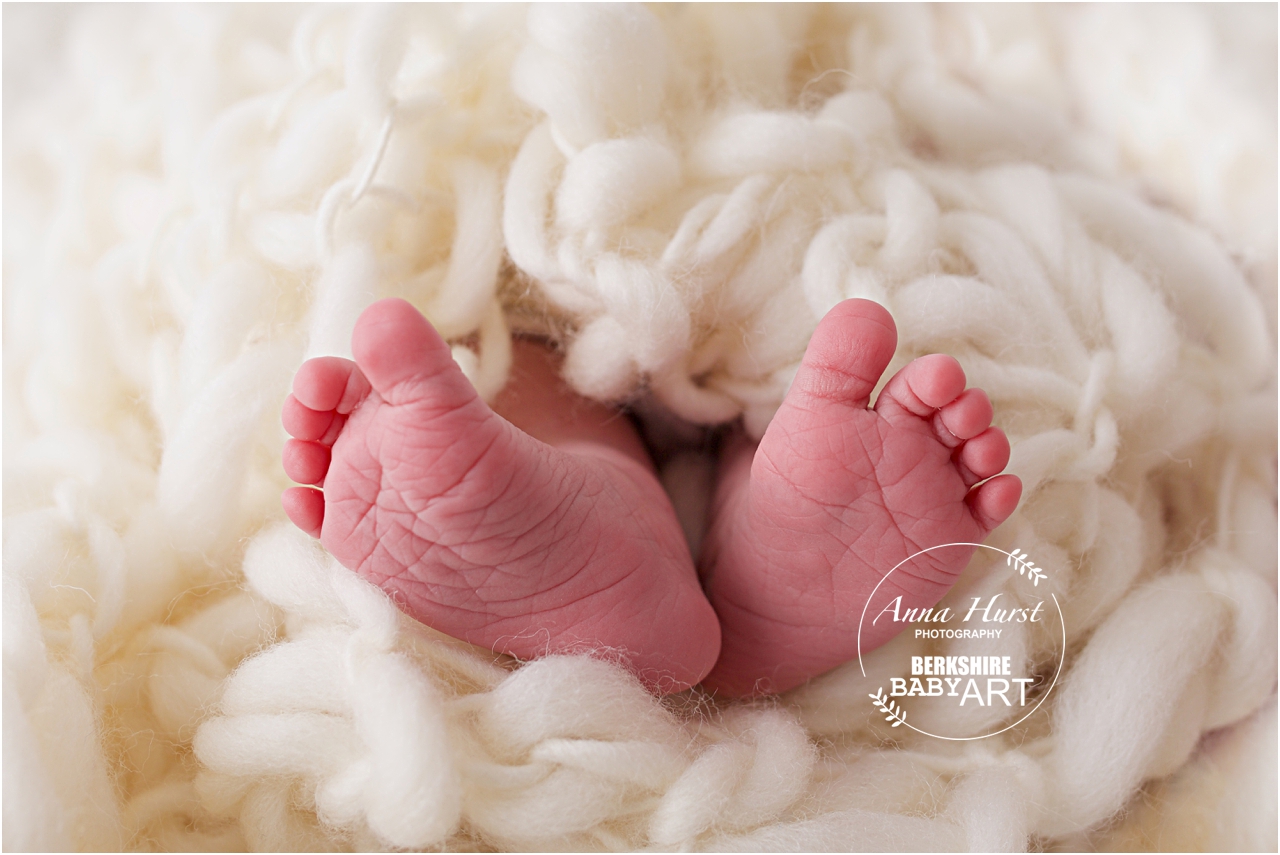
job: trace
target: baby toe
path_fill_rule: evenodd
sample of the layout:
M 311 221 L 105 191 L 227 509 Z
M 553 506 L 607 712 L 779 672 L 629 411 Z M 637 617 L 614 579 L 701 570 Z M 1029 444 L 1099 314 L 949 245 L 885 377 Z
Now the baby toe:
M 815 399 L 865 408 L 876 385 L 891 360 L 896 347 L 897 335 L 893 319 L 886 309 L 870 300 L 850 299 L 838 304 L 827 313 L 817 327 L 810 340 L 792 388 Z
M 282 496 L 282 504 L 288 518 L 301 530 L 311 536 L 318 538 L 321 533 L 324 516 L 324 500 L 322 491 L 307 487 L 295 487 L 285 491 Z
M 877 412 L 887 407 L 897 406 L 919 417 L 928 417 L 934 411 L 954 401 L 964 390 L 966 380 L 964 372 L 959 363 L 953 357 L 943 354 L 931 354 L 915 359 L 902 369 L 889 380 L 876 403 Z
M 980 389 L 968 389 L 960 394 L 955 400 L 941 408 L 936 415 L 934 424 L 940 440 L 950 447 L 956 447 L 966 440 L 972 439 L 990 426 L 993 416 L 993 409 L 987 394 Z
M 311 484 L 318 485 L 322 483 L 330 465 L 331 455 L 329 447 L 317 442 L 294 440 L 287 441 L 283 450 L 282 461 L 285 472 L 293 481 L 303 484 Z
M 304 406 L 315 411 L 335 411 L 345 414 L 350 412 L 370 391 L 370 385 L 353 361 L 337 357 L 318 357 L 306 361 L 299 369 L 293 381 L 293 396 Z
M 362 374 L 383 399 L 395 405 L 421 400 L 426 391 L 435 402 L 442 405 L 451 400 L 454 406 L 462 406 L 476 397 L 474 389 L 458 367 L 450 348 L 430 322 L 409 301 L 389 297 L 367 307 L 358 319 L 352 335 L 352 349 Z
M 975 519 L 987 532 L 992 531 L 1006 520 L 1016 508 L 1021 495 L 1022 487 L 1020 479 L 1015 475 L 1005 474 L 993 478 L 970 491 L 966 500 Z
M 1008 463 L 1011 451 L 1007 437 L 1000 428 L 990 427 L 968 441 L 954 453 L 956 465 L 967 487 L 979 482 L 1000 473 Z
M 333 410 L 317 411 L 306 407 L 292 394 L 287 397 L 283 406 L 281 420 L 286 431 L 294 438 L 306 441 L 321 441 L 337 417 Z
M 321 438 L 317 441 L 326 446 L 332 446 L 341 432 L 349 417 L 349 416 L 341 414 L 336 414 L 333 419 L 329 427 Z

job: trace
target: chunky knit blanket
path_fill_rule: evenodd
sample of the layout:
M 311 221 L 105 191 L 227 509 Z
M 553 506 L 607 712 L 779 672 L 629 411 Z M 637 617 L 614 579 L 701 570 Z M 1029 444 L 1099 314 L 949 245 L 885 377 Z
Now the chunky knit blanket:
M 6 849 L 642 849 L 775 850 L 1276 849 L 1276 7 L 426 6 L 6 7 L 4 14 L 4 845 Z M 695 691 L 659 700 L 609 661 L 580 655 L 514 662 L 427 630 L 282 520 L 279 405 L 305 356 L 345 353 L 360 309 L 390 294 L 410 298 L 443 333 L 483 396 L 504 385 L 513 330 L 546 334 L 565 350 L 565 378 L 586 396 L 631 402 L 646 421 L 677 509 L 696 535 L 709 472 L 697 431 L 738 418 L 758 436 L 778 407 L 817 319 L 843 297 L 874 297 L 894 314 L 901 336 L 893 369 L 922 352 L 950 352 L 992 397 L 1026 490 L 1020 508 L 989 544 L 1034 556 L 1063 610 L 1066 636 L 1011 630 L 1027 664 L 1064 666 L 1036 715 L 992 738 L 951 742 L 893 726 L 871 701 L 903 639 L 776 699 L 733 703 Z M 1006 561 L 971 578 L 976 591 L 1016 598 L 1020 577 Z M 1004 713 L 994 707 L 962 726 L 988 733 Z

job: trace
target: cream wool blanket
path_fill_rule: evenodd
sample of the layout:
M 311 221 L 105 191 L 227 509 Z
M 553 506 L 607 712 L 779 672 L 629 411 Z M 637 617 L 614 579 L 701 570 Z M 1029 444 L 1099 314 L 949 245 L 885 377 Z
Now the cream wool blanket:
M 4 844 L 6 849 L 779 849 L 1276 848 L 1275 7 L 1136 7 L 272 7 L 5 8 L 4 285 Z M 732 704 L 693 693 L 656 701 L 618 667 L 587 657 L 552 657 L 521 665 L 433 634 L 282 521 L 279 405 L 305 356 L 344 352 L 358 311 L 389 294 L 412 299 L 455 344 L 455 356 L 485 396 L 504 384 L 512 328 L 549 333 L 566 347 L 566 378 L 589 396 L 635 399 L 664 453 L 666 483 L 692 531 L 704 506 L 708 461 L 679 447 L 690 426 L 743 418 L 758 435 L 779 403 L 817 319 L 842 297 L 874 297 L 894 313 L 902 340 L 892 370 L 922 352 L 948 351 L 992 397 L 1026 490 L 1019 510 L 989 543 L 1035 556 L 1066 615 L 1065 669 L 1044 707 L 1018 727 L 982 741 L 949 742 L 890 727 L 867 698 L 915 642 L 903 636 L 871 655 L 775 700 Z M 964 584 L 984 596 L 1022 597 L 1013 568 L 976 562 Z M 1062 637 L 1014 629 L 1028 670 L 1056 664 Z M 998 707 L 958 723 L 968 734 L 997 729 Z M 970 640 L 930 646 L 938 654 L 983 652 Z

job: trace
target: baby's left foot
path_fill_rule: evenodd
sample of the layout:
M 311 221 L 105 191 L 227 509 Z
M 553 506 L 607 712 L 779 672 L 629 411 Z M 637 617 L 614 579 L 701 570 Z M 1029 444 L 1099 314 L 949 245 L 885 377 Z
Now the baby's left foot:
M 979 543 L 1014 511 L 1022 484 L 1014 475 L 998 475 L 1009 460 L 1010 446 L 1003 432 L 991 426 L 992 408 L 984 392 L 966 388 L 961 366 L 949 355 L 919 357 L 892 377 L 870 409 L 870 395 L 896 350 L 896 330 L 888 311 L 867 300 L 850 300 L 836 306 L 817 327 L 791 389 L 757 448 L 741 436 L 724 451 L 711 526 L 703 547 L 704 585 L 721 621 L 723 652 L 704 685 L 734 695 L 783 691 L 857 656 L 859 620 L 876 584 L 899 563 L 923 549 L 949 543 Z M 867 612 L 869 619 L 900 595 L 902 609 L 933 607 L 951 587 L 974 549 L 956 547 L 929 553 L 903 566 L 880 586 Z M 905 627 L 883 620 L 862 629 L 861 650 L 871 650 Z
M 282 497 L 286 513 L 299 528 L 317 538 L 339 562 L 388 591 L 409 615 L 446 634 L 522 658 L 569 651 L 611 651 L 657 691 L 679 691 L 701 680 L 716 659 L 719 637 L 714 614 L 701 591 L 681 528 L 637 436 L 607 408 L 572 395 L 560 385 L 546 349 L 525 342 L 515 346 L 515 383 L 498 398 L 505 417 L 482 401 L 433 326 L 408 302 L 392 298 L 370 305 L 356 323 L 351 345 L 356 361 L 326 356 L 303 363 L 281 415 L 293 439 L 284 446 L 283 468 L 295 481 L 324 488 L 294 487 Z

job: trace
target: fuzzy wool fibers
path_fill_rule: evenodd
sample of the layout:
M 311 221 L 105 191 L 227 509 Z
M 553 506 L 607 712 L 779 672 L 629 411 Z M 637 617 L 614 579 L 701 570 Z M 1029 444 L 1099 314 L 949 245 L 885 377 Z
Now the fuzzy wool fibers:
M 1276 7 L 695 5 L 6 6 L 4 162 L 4 847 L 9 850 L 641 849 L 774 850 L 1276 849 Z M 304 357 L 347 353 L 353 321 L 368 303 L 394 294 L 417 304 L 452 344 L 457 361 L 486 398 L 506 383 L 513 331 L 548 335 L 564 349 L 566 380 L 585 396 L 633 403 L 653 436 L 672 498 L 695 539 L 711 464 L 687 443 L 698 428 L 738 419 L 759 436 L 777 410 L 817 321 L 842 298 L 871 297 L 892 311 L 902 338 L 891 371 L 924 352 L 950 352 L 993 400 L 1026 492 L 1019 509 L 988 543 L 1035 557 L 1064 613 L 1066 635 L 1012 629 L 1026 669 L 1065 665 L 1047 702 L 1028 719 L 986 740 L 948 741 L 890 725 L 868 700 L 912 641 L 906 638 L 767 702 L 729 702 L 694 691 L 659 700 L 607 657 L 555 656 L 520 664 L 427 630 L 283 520 L 280 405 Z M 1011 563 L 989 563 L 963 577 L 971 594 L 1017 601 L 1026 585 Z M 950 721 L 974 735 L 1014 722 L 988 707 Z M 940 655 L 978 650 L 955 638 L 930 648 Z

